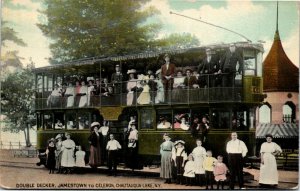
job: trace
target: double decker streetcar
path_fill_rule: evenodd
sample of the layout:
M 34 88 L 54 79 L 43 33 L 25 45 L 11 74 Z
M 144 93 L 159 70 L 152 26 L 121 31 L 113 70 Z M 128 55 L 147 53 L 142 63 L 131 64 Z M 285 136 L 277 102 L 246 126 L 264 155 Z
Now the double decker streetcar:
M 159 160 L 159 147 L 162 141 L 162 135 L 167 132 L 174 141 L 180 139 L 186 141 L 186 150 L 191 151 L 195 146 L 195 141 L 198 137 L 204 142 L 204 146 L 219 154 L 225 154 L 226 143 L 230 137 L 230 132 L 237 131 L 239 136 L 246 144 L 249 150 L 248 155 L 255 155 L 255 131 L 256 109 L 263 99 L 262 88 L 262 63 L 263 45 L 256 43 L 242 42 L 227 44 L 217 44 L 192 48 L 160 51 L 118 56 L 84 59 L 47 67 L 35 68 L 36 91 L 35 106 L 37 118 L 37 149 L 44 149 L 47 145 L 47 140 L 61 133 L 70 132 L 76 145 L 81 145 L 87 152 L 89 147 L 88 137 L 90 133 L 90 124 L 96 121 L 102 124 L 107 121 L 110 127 L 110 131 L 123 146 L 122 151 L 126 151 L 127 143 L 126 131 L 130 120 L 136 119 L 138 130 L 138 147 L 139 161 L 141 165 L 151 164 Z M 168 88 L 164 84 L 162 66 L 165 62 L 165 56 L 170 57 L 170 63 L 175 64 L 174 73 L 170 77 L 171 82 Z M 230 49 L 235 49 L 235 53 L 238 58 L 238 64 L 229 70 L 226 66 L 226 62 L 230 62 Z M 204 120 L 207 128 L 201 129 L 198 125 Z M 213 60 L 215 64 L 208 64 Z M 125 152 L 121 157 L 125 157 Z

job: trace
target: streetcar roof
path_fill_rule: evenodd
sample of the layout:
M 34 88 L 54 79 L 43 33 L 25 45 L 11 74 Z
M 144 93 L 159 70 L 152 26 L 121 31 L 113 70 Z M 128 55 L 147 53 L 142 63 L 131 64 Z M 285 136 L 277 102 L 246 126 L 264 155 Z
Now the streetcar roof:
M 167 53 L 173 56 L 174 55 L 185 53 L 197 53 L 201 52 L 204 54 L 206 49 L 217 50 L 224 50 L 234 43 L 222 43 L 220 44 L 213 44 L 202 46 L 190 48 L 167 49 L 163 50 L 155 51 L 147 51 L 139 53 L 123 55 L 97 57 L 87 58 L 69 61 L 64 62 L 60 64 L 56 64 L 54 65 L 36 68 L 35 67 L 34 72 L 39 73 L 46 73 L 52 71 L 58 72 L 75 71 L 80 72 L 80 68 L 87 70 L 93 70 L 96 63 L 103 63 L 101 64 L 116 62 L 124 62 L 132 60 L 143 59 L 154 59 L 159 57 Z M 260 43 L 237 42 L 233 44 L 235 44 L 237 48 L 241 48 L 254 49 L 264 53 L 263 45 Z

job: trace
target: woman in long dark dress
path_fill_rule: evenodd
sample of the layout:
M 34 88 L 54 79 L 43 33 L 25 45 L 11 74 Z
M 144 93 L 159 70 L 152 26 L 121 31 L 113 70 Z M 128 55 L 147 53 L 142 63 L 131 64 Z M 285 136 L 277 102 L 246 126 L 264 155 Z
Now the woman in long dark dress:
M 52 137 L 49 141 L 49 142 L 46 153 L 47 153 L 47 167 L 48 167 L 50 171 L 49 170 L 49 174 L 54 173 L 56 161 L 55 156 L 55 152 L 56 148 L 54 142 L 55 141 Z
M 100 127 L 99 132 L 101 134 L 102 138 L 101 137 L 102 141 L 101 144 L 101 148 L 105 148 L 109 140 L 110 130 L 108 121 L 103 120 L 105 121 L 103 121 L 103 126 Z M 108 150 L 104 149 L 102 151 L 101 158 L 102 156 L 101 160 L 102 164 L 107 163 L 107 151 Z
M 102 140 L 100 135 L 98 131 L 100 124 L 97 122 L 93 122 L 91 125 L 91 134 L 88 139 L 90 144 L 90 151 L 89 164 L 92 168 L 96 168 L 101 165 L 101 144 Z

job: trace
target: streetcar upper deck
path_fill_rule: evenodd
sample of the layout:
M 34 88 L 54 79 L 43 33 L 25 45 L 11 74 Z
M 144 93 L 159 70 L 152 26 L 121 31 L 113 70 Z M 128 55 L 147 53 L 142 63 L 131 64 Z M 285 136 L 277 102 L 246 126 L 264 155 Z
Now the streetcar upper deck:
M 223 84 L 222 79 L 228 75 L 228 71 L 216 72 L 208 72 L 204 69 L 199 70 L 200 64 L 207 58 L 206 50 L 210 49 L 213 55 L 218 58 L 217 64 L 221 65 L 221 60 L 229 49 L 232 44 L 216 44 L 191 48 L 182 49 L 151 51 L 128 55 L 120 55 L 108 57 L 97 57 L 77 60 L 68 62 L 61 64 L 38 68 L 34 70 L 36 77 L 36 110 L 50 109 L 79 108 L 86 108 L 108 106 L 124 107 L 131 106 L 136 106 L 190 104 L 234 102 L 260 103 L 262 96 L 262 59 L 263 47 L 260 43 L 238 42 L 234 44 L 238 53 L 242 57 L 241 71 L 235 75 L 234 84 L 226 85 Z M 163 82 L 159 71 L 164 63 L 163 55 L 167 53 L 172 57 L 171 62 L 175 64 L 176 68 L 173 78 L 173 88 L 168 90 L 164 89 Z M 185 84 L 176 86 L 176 83 L 182 83 L 187 76 L 188 69 L 197 79 L 197 85 L 190 84 L 190 77 Z M 112 78 L 116 65 L 120 66 L 121 79 L 117 81 Z M 162 100 L 158 101 L 156 99 L 160 90 L 169 95 Z M 130 74 L 127 72 L 135 70 L 135 76 L 133 81 L 129 79 Z M 130 103 L 128 101 L 128 93 L 131 92 L 135 100 Z M 147 97 L 149 93 L 150 99 L 138 101 L 139 96 Z M 71 105 L 68 105 L 68 101 L 73 95 L 74 101 Z M 153 76 L 150 76 L 147 72 L 152 70 Z M 84 104 L 79 103 L 81 99 L 85 99 Z M 95 88 L 97 86 L 101 87 L 99 91 Z M 150 87 L 144 87 L 145 83 Z M 94 89 L 88 88 L 93 86 Z

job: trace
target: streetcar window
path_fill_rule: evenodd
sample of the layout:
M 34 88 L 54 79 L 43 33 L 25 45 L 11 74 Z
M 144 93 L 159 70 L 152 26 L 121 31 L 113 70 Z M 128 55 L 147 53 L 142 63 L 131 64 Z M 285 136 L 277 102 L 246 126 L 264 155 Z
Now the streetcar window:
M 174 117 L 173 126 L 175 130 L 189 130 L 190 128 L 190 124 L 191 116 L 190 118 L 190 113 L 191 112 L 182 110 L 180 111 L 174 111 Z
M 262 52 L 259 52 L 257 55 L 256 62 L 257 60 L 257 71 L 256 75 L 261 77 L 262 75 L 262 68 L 263 62 L 262 64 L 263 60 L 263 56 Z
M 47 88 L 48 88 L 47 91 L 52 91 L 53 89 L 53 80 L 52 76 L 48 76 L 47 79 L 48 77 L 47 85 L 48 83 Z
M 246 50 L 248 49 L 244 50 L 244 73 L 245 75 L 249 75 L 253 76 L 256 75 L 256 54 L 255 50 Z
M 55 112 L 54 115 L 54 123 L 55 121 L 54 128 L 57 129 L 65 129 L 64 118 L 64 114 L 61 112 Z
M 90 113 L 80 113 L 78 116 L 78 125 L 79 129 L 88 129 L 90 125 L 89 114 Z
M 36 114 L 37 130 L 38 129 L 42 128 L 42 122 L 41 115 L 38 111 Z
M 229 111 L 226 111 L 218 109 L 213 109 L 212 112 L 210 122 L 212 128 L 221 129 L 228 129 L 230 128 L 231 116 Z
M 158 111 L 157 116 L 157 129 L 172 129 L 172 112 L 170 111 Z
M 41 75 L 37 75 L 37 82 L 36 86 L 37 90 L 36 90 L 38 94 L 37 97 L 37 98 L 41 98 L 42 96 L 41 95 L 43 87 L 43 76 Z
M 44 129 L 53 129 L 53 119 L 51 114 L 43 114 L 43 123 Z
M 249 112 L 242 110 L 238 110 L 240 111 L 234 111 L 232 115 L 232 130 L 246 130 L 248 129 L 247 124 L 248 119 L 248 115 L 247 113 Z
M 153 110 L 151 109 L 143 109 L 143 111 L 142 109 L 140 113 L 141 119 L 141 124 L 140 128 L 143 129 L 153 129 L 154 120 L 153 115 Z
M 66 121 L 66 129 L 71 130 L 77 129 L 76 128 L 76 113 L 74 112 L 67 112 L 66 115 L 66 119 L 65 117 Z

